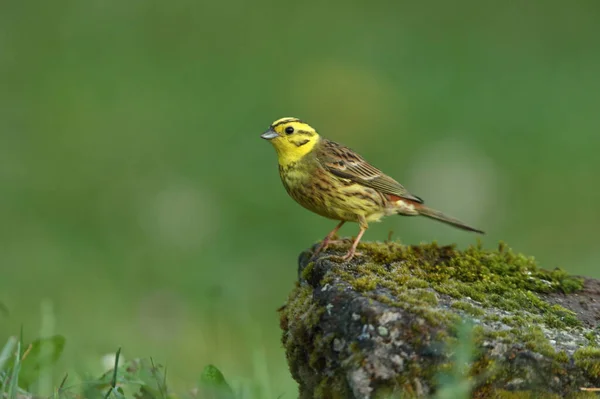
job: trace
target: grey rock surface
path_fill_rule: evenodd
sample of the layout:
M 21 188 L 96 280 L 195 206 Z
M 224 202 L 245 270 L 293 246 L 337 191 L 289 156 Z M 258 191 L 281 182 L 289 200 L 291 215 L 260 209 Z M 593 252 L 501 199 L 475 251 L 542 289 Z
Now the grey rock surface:
M 363 255 L 346 264 L 330 257 L 344 253 L 344 248 L 335 248 L 311 261 L 311 251 L 304 252 L 299 259 L 299 281 L 281 312 L 282 339 L 292 374 L 299 384 L 301 398 L 340 398 L 429 397 L 442 392 L 462 392 L 477 398 L 496 397 L 505 394 L 543 394 L 561 397 L 568 395 L 588 395 L 579 388 L 600 387 L 600 330 L 600 283 L 596 280 L 573 277 L 560 270 L 544 271 L 530 258 L 514 253 L 502 245 L 496 252 L 473 247 L 461 252 L 452 246 L 441 247 L 434 244 L 408 247 L 393 243 L 365 243 L 361 249 Z

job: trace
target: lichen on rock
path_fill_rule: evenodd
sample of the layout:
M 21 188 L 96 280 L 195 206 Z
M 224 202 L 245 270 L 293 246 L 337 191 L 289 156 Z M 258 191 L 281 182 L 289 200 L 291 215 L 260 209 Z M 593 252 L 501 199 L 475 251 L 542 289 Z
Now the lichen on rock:
M 532 395 L 588 395 L 578 390 L 583 387 L 600 387 L 600 349 L 596 346 L 600 339 L 600 282 L 572 276 L 559 269 L 548 271 L 540 269 L 533 258 L 514 253 L 503 243 L 494 251 L 485 250 L 479 245 L 464 250 L 435 244 L 408 246 L 390 242 L 386 243 L 362 243 L 358 249 L 364 254 L 347 263 L 341 263 L 331 256 L 341 254 L 346 248 L 334 246 L 311 261 L 312 250 L 301 253 L 299 260 L 299 281 L 281 311 L 282 338 L 292 375 L 299 384 L 301 398 L 428 397 L 440 389 L 440 375 L 456 367 L 454 353 L 457 343 L 457 327 L 465 320 L 472 322 L 472 354 L 465 377 L 470 381 L 473 397 L 528 397 Z

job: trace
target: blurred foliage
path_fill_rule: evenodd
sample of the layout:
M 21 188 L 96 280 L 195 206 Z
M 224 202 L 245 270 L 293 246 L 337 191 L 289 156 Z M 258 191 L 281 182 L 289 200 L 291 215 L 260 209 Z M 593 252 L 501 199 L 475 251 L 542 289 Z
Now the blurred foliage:
M 303 118 L 328 137 L 352 147 L 432 205 L 486 230 L 484 245 L 494 247 L 500 238 L 520 252 L 535 255 L 544 268 L 562 267 L 571 272 L 599 277 L 600 252 L 595 237 L 600 221 L 600 190 L 595 184 L 600 166 L 598 135 L 600 127 L 600 53 L 598 49 L 600 3 L 591 0 L 488 3 L 473 1 L 423 3 L 406 1 L 244 2 L 61 0 L 54 2 L 7 0 L 0 4 L 0 299 L 10 313 L 0 312 L 0 340 L 24 324 L 25 340 L 40 329 L 39 305 L 46 298 L 55 305 L 56 331 L 68 339 L 57 370 L 98 373 L 104 369 L 100 357 L 120 346 L 132 357 L 151 355 L 168 365 L 174 386 L 189 387 L 205 364 L 218 363 L 233 384 L 256 378 L 266 390 L 263 397 L 293 396 L 296 388 L 286 368 L 275 309 L 283 302 L 295 279 L 297 254 L 331 230 L 335 223 L 308 213 L 288 198 L 279 181 L 274 152 L 259 136 L 273 120 L 286 115 Z M 390 218 L 368 230 L 365 240 L 384 240 L 390 230 L 405 243 L 429 241 L 473 243 L 476 237 L 420 218 Z M 341 234 L 356 234 L 356 226 L 347 226 Z
M 469 374 L 470 366 L 475 359 L 474 354 L 476 350 L 474 343 L 473 331 L 474 325 L 471 320 L 465 320 L 456 326 L 457 330 L 457 339 L 455 345 L 444 350 L 453 353 L 452 366 L 446 373 L 442 373 L 438 376 L 439 384 L 441 388 L 435 395 L 435 399 L 469 399 L 477 382 L 483 380 L 484 375 L 476 375 L 475 378 L 470 378 Z
M 20 365 L 19 376 L 19 386 L 25 389 L 29 389 L 40 379 L 40 372 L 43 368 L 53 366 L 59 359 L 63 351 L 65 344 L 65 338 L 59 335 L 56 335 L 51 337 L 35 340 L 25 347 Z M 11 357 L 5 364 L 7 369 L 13 369 L 15 365 L 15 357 Z
M 226 381 L 221 371 L 213 365 L 209 365 L 204 368 L 200 378 L 199 391 L 198 393 L 200 397 L 205 398 L 204 397 L 212 399 L 231 399 L 235 397 L 233 391 Z
M 90 378 L 79 384 L 69 384 L 69 377 L 67 373 L 59 384 L 52 390 L 52 398 L 69 398 L 104 399 L 111 398 L 164 399 L 177 397 L 167 391 L 164 367 L 157 365 L 150 359 L 136 359 L 132 361 L 119 362 L 120 349 L 116 354 L 114 367 L 98 378 Z M 21 342 L 12 337 L 2 350 L 2 353 L 11 353 L 11 363 L 0 363 L 0 397 L 9 399 L 45 397 L 41 395 L 36 396 L 30 392 L 39 392 L 31 387 L 38 382 L 38 377 L 32 378 L 32 374 L 27 372 L 28 368 L 44 374 L 48 372 L 53 368 L 53 363 L 59 356 L 65 341 L 63 337 L 56 336 L 51 338 L 38 339 L 28 346 L 24 353 L 21 353 Z M 39 346 L 49 344 L 55 348 L 61 348 L 52 353 L 52 362 L 41 361 L 39 357 L 40 351 Z M 16 345 L 19 349 L 14 351 Z
M 52 373 L 56 362 L 66 341 L 60 335 L 36 340 L 27 346 L 23 353 L 22 341 L 10 336 L 7 343 L 0 350 L 0 398 L 17 399 L 49 397 L 50 391 L 54 399 L 65 398 L 107 399 L 115 398 L 158 399 L 198 398 L 203 399 L 252 399 L 264 398 L 263 389 L 256 380 L 242 386 L 235 393 L 220 370 L 212 364 L 204 367 L 197 385 L 180 394 L 174 394 L 168 386 L 166 368 L 154 362 L 152 358 L 125 360 L 120 356 L 121 348 L 116 352 L 111 366 L 99 377 L 91 375 L 78 376 L 77 382 L 72 383 L 69 374 L 65 374 L 61 381 L 45 394 L 39 389 L 43 374 Z M 40 348 L 45 345 L 50 346 L 52 350 L 48 359 L 44 359 Z

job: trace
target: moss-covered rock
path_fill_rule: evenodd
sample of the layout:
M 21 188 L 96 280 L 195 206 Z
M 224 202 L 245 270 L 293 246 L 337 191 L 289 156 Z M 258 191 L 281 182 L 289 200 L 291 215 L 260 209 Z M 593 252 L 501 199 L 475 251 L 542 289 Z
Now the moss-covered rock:
M 505 397 L 590 397 L 579 388 L 600 387 L 600 282 L 571 276 L 559 269 L 548 271 L 540 269 L 532 258 L 514 253 L 502 243 L 496 251 L 485 250 L 478 246 L 461 251 L 452 246 L 425 245 L 405 246 L 395 243 L 363 243 L 358 248 L 364 254 L 347 263 L 340 263 L 333 255 L 341 255 L 347 248 L 335 247 L 311 260 L 312 251 L 303 252 L 299 259 L 299 281 L 280 312 L 283 341 L 292 375 L 300 385 L 300 398 L 364 398 L 429 396 L 452 385 L 465 386 L 474 398 Z M 458 332 L 465 320 L 470 321 L 470 337 L 467 347 L 460 341 Z M 447 375 L 459 375 L 461 379 L 448 382 Z

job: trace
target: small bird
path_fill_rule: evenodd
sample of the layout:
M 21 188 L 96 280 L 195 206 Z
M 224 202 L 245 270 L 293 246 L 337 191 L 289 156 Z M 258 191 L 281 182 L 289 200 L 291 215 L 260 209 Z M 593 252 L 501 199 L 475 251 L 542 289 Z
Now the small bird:
M 336 232 L 347 222 L 359 222 L 360 230 L 348 252 L 341 258 L 347 262 L 355 256 L 358 244 L 368 227 L 368 222 L 375 222 L 388 215 L 425 216 L 451 225 L 461 229 L 484 234 L 482 231 L 469 226 L 461 221 L 425 206 L 422 199 L 412 194 L 398 182 L 370 164 L 350 148 L 321 137 L 313 127 L 292 116 L 275 120 L 261 137 L 271 142 L 277 152 L 280 176 L 287 193 L 301 205 L 309 210 L 327 218 L 341 222 L 325 237 L 313 256 L 324 250 L 333 243 Z

